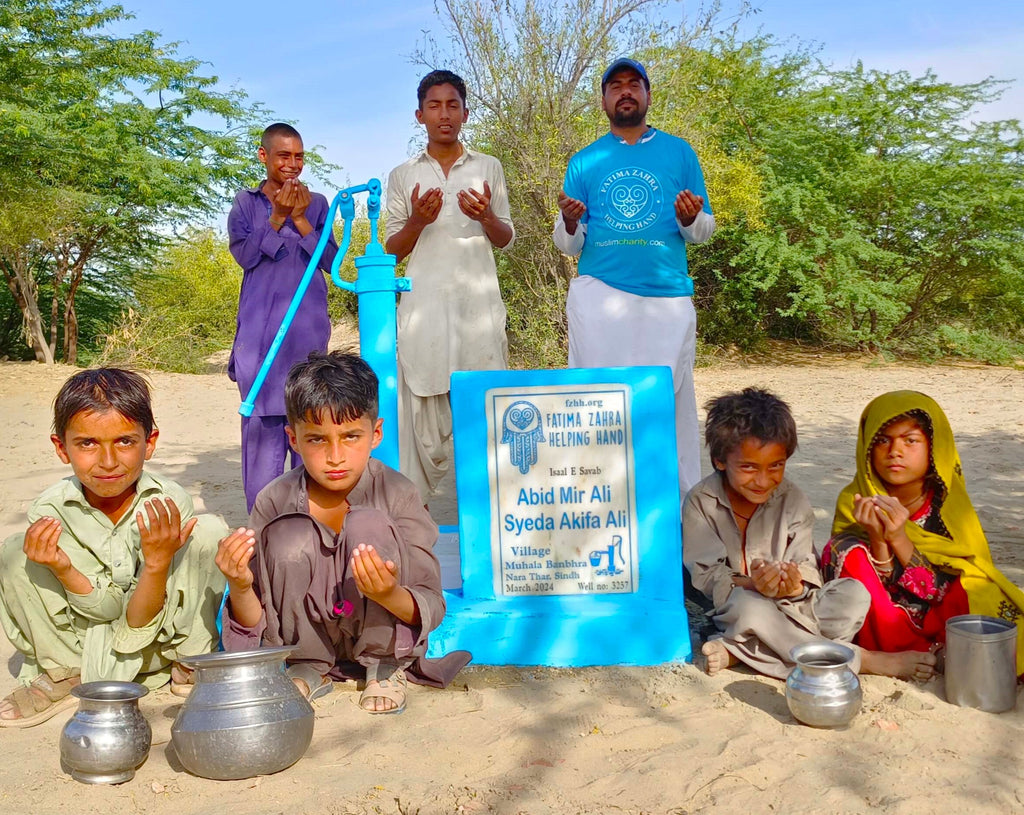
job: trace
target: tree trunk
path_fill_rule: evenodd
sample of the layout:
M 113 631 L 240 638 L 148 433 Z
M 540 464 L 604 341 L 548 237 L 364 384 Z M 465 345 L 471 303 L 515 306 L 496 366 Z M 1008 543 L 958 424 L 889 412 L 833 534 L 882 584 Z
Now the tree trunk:
M 65 362 L 70 365 L 77 365 L 78 331 L 78 326 L 77 315 L 73 303 L 71 303 L 69 308 L 65 312 L 65 333 L 64 344 Z
M 96 248 L 108 231 L 107 226 L 101 226 L 93 233 L 81 239 L 77 246 L 77 253 L 74 252 L 74 244 L 70 242 L 60 247 L 56 254 L 63 259 L 61 264 L 66 275 L 68 285 L 64 300 L 64 359 L 67 364 L 76 365 L 79 333 L 79 327 L 75 305 L 77 291 L 82 281 L 85 267 Z
M 75 307 L 75 299 L 77 291 L 82 279 L 82 268 L 84 264 L 76 263 L 71 272 L 67 295 L 65 300 L 64 321 L 64 350 L 65 362 L 70 365 L 77 365 L 77 360 L 78 336 L 79 336 L 77 314 Z
M 8 257 L 0 259 L 0 265 L 9 289 L 23 316 L 27 344 L 32 348 L 37 361 L 50 365 L 54 364 L 54 356 L 48 344 L 36 295 L 37 287 L 30 270 L 27 258 L 19 253 L 14 258 Z
M 54 271 L 53 287 L 51 299 L 50 317 L 51 321 L 49 335 L 49 347 L 51 355 L 55 358 L 57 345 L 59 322 L 60 290 L 66 270 L 59 258 Z

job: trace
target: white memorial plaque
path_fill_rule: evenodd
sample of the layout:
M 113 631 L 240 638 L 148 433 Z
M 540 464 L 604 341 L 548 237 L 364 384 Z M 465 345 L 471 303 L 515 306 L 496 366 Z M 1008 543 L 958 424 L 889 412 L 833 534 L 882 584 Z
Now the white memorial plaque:
M 500 388 L 488 390 L 488 471 L 490 475 L 492 560 L 495 596 L 607 594 L 636 592 L 638 583 L 637 528 L 630 407 L 632 400 L 628 385 L 595 385 Z

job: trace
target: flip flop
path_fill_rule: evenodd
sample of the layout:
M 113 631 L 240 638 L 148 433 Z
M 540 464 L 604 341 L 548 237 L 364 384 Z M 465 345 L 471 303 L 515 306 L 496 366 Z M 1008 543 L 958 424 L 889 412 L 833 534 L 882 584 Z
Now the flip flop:
M 17 719 L 0 719 L 0 728 L 29 728 L 49 720 L 62 711 L 75 706 L 78 702 L 71 694 L 71 690 L 80 683 L 80 677 L 76 676 L 55 682 L 44 673 L 34 678 L 28 686 L 20 686 L 3 700 L 13 703 L 20 715 Z
M 399 668 L 393 668 L 391 675 L 383 678 L 379 675 L 392 666 L 377 665 L 367 668 L 367 683 L 359 699 L 359 705 L 362 710 L 370 714 L 400 714 L 405 710 L 407 697 L 407 681 L 404 671 Z M 396 706 L 386 710 L 378 710 L 366 707 L 365 702 L 381 698 L 392 701 Z
M 302 681 L 308 689 L 305 698 L 311 702 L 328 694 L 333 691 L 333 682 L 329 676 L 323 675 L 310 663 L 295 663 L 288 666 L 286 673 L 290 679 Z

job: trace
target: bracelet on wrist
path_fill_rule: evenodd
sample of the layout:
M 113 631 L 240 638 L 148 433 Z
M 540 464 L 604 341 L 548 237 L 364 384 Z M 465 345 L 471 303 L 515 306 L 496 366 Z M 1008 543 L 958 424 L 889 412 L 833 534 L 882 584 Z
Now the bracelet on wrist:
M 894 571 L 893 563 L 895 559 L 891 553 L 888 559 L 875 559 L 869 551 L 868 556 L 869 561 L 880 578 L 887 579 L 893 575 Z

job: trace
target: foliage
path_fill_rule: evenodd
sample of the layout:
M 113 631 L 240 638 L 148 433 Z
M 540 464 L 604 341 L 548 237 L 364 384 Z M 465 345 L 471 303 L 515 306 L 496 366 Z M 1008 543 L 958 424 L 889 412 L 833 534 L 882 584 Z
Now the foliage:
M 999 95 L 1001 83 L 991 79 L 969 85 L 944 84 L 932 72 L 920 77 L 855 68 L 839 72 L 817 64 L 807 52 L 778 53 L 769 37 L 743 42 L 720 36 L 693 55 L 706 81 L 667 89 L 673 100 L 694 92 L 707 102 L 696 115 L 694 128 L 752 164 L 761 179 L 760 226 L 748 216 L 742 229 L 714 202 L 726 225 L 709 248 L 694 252 L 693 272 L 703 305 L 716 319 L 704 321 L 706 339 L 750 346 L 767 337 L 804 339 L 832 346 L 890 348 L 967 348 L 973 331 L 1007 330 L 1010 337 L 1024 327 L 1020 306 L 1024 291 L 1024 257 L 1019 240 L 1024 214 L 1024 171 L 1021 130 L 1017 122 L 970 124 L 969 112 Z M 957 332 L 942 329 L 948 320 L 960 321 Z M 667 61 L 679 57 L 670 49 Z
M 1021 358 L 1024 323 L 1024 134 L 1018 121 L 977 123 L 971 117 L 1005 87 L 995 78 L 957 86 L 932 74 L 830 68 L 804 47 L 782 47 L 767 34 L 744 39 L 713 3 L 684 24 L 668 26 L 649 19 L 663 0 L 436 0 L 443 42 L 429 41 L 414 57 L 424 68 L 451 67 L 468 79 L 471 117 L 466 138 L 502 161 L 508 181 L 517 242 L 497 257 L 514 363 L 532 368 L 565 364 L 565 295 L 576 264 L 555 250 L 550 235 L 565 167 L 572 154 L 608 130 L 600 104 L 599 73 L 612 58 L 628 52 L 645 60 L 652 82 L 651 124 L 688 138 L 700 155 L 719 229 L 709 243 L 689 249 L 702 343 L 753 348 L 775 339 L 939 357 L 951 354 L 1002 362 Z M 208 232 L 178 234 L 198 217 L 221 209 L 229 193 L 259 178 L 251 154 L 260 110 L 239 91 L 219 92 L 217 81 L 150 32 L 114 37 L 108 27 L 131 16 L 101 0 L 6 0 L 0 7 L 0 266 L 7 288 L 0 292 L 0 354 L 75 362 L 80 348 L 100 341 L 128 305 L 106 344 L 105 358 L 184 370 L 201 367 L 200 358 L 231 343 L 240 271 Z M 355 312 L 354 297 L 331 286 L 329 306 L 333 321 Z M 354 278 L 352 259 L 368 239 L 366 220 L 359 220 L 342 274 Z M 313 175 L 330 169 L 307 150 Z
M 136 288 L 137 306 L 125 311 L 107 337 L 100 359 L 103 363 L 195 373 L 206 372 L 208 356 L 229 347 L 234 336 L 241 271 L 220 237 L 211 230 L 191 230 L 181 239 L 169 245 L 159 254 L 152 271 Z
M 100 359 L 104 363 L 194 373 L 207 372 L 211 366 L 210 357 L 226 351 L 233 342 L 242 273 L 220 235 L 210 229 L 191 229 L 161 249 L 151 269 L 134 283 L 134 301 L 118 315 L 105 339 Z M 332 324 L 353 323 L 357 313 L 356 296 L 328 282 L 328 305 Z M 352 281 L 357 277 L 353 259 L 362 254 L 369 237 L 369 222 L 361 215 L 353 222 L 351 246 L 341 267 L 342 278 Z M 336 224 L 336 237 L 341 240 L 341 223 Z
M 987 328 L 971 328 L 961 324 L 941 324 L 933 332 L 908 340 L 907 349 L 916 356 L 929 361 L 945 358 L 956 357 L 998 365 L 1019 365 L 1024 359 L 1024 343 L 1019 336 L 1009 337 Z
M 356 218 L 352 223 L 350 244 L 339 271 L 340 276 L 349 283 L 357 279 L 357 271 L 354 262 L 355 258 L 362 255 L 370 237 L 370 226 L 365 214 L 357 209 Z M 332 281 L 328 280 L 328 311 L 332 325 L 345 321 L 351 321 L 358 316 L 358 304 L 356 295 L 334 285 Z M 383 244 L 386 214 L 382 212 L 378 225 L 378 239 Z M 340 245 L 342 238 L 342 220 L 339 215 L 335 224 L 335 236 Z
M 963 85 L 941 82 L 936 75 L 825 67 L 806 48 L 782 48 L 768 35 L 742 39 L 714 5 L 701 18 L 670 29 L 643 20 L 646 2 L 562 2 L 543 5 L 533 0 L 443 0 L 437 4 L 449 37 L 444 57 L 467 78 L 471 95 L 471 138 L 502 160 L 509 183 L 518 242 L 499 268 L 514 354 L 529 365 L 559 364 L 564 336 L 563 303 L 575 265 L 554 250 L 549 236 L 563 171 L 571 154 L 607 130 L 599 104 L 599 72 L 614 54 L 633 53 L 645 61 L 652 80 L 651 123 L 689 139 L 700 155 L 719 228 L 710 243 L 690 249 L 690 270 L 696 281 L 702 341 L 753 348 L 770 339 L 793 339 L 836 347 L 866 347 L 929 354 L 964 354 L 1004 360 L 1019 352 L 1024 319 L 1024 164 L 1024 136 L 1018 122 L 971 123 L 971 111 L 997 98 L 1004 84 L 994 79 Z M 436 53 L 416 55 L 426 68 L 441 63 Z
M 77 298 L 88 277 L 124 292 L 160 246 L 169 228 L 218 209 L 231 191 L 254 179 L 250 153 L 258 107 L 249 105 L 241 91 L 218 92 L 216 77 L 202 76 L 198 60 L 174 58 L 175 46 L 160 43 L 155 32 L 144 31 L 124 38 L 108 34 L 110 24 L 131 18 L 120 6 L 103 6 L 99 0 L 7 0 L 0 8 L 0 169 L 6 182 L 0 192 L 0 266 L 12 296 L 24 316 L 27 338 L 38 360 L 51 361 L 62 354 L 69 363 L 76 360 L 79 329 Z M 195 122 L 198 117 L 221 124 L 221 129 L 199 127 Z M 49 315 L 40 306 L 40 290 L 49 291 Z

